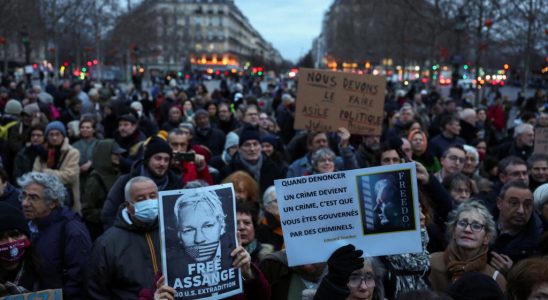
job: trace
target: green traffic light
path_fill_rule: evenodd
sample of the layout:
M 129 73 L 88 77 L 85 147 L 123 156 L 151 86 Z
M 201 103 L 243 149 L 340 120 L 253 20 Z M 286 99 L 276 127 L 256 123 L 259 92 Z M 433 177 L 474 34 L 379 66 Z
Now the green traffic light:
M 466 71 L 469 67 L 468 65 L 464 65 L 463 67 Z
M 87 70 L 87 68 L 83 67 L 82 70 L 82 72 L 86 72 Z

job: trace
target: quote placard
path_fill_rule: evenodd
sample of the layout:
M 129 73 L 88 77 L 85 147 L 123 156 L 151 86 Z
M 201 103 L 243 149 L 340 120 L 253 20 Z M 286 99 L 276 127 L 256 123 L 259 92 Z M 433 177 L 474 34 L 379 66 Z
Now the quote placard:
M 295 129 L 302 129 L 314 131 L 335 131 L 340 127 L 345 127 L 353 134 L 381 135 L 382 122 L 384 115 L 384 106 L 386 81 L 382 76 L 364 75 L 323 70 L 301 68 L 299 72 L 294 125 Z
M 417 191 L 416 168 L 414 163 L 369 168 L 276 180 L 275 185 L 289 266 L 326 262 L 333 251 L 342 246 L 351 243 L 363 251 L 365 256 L 374 256 L 421 252 L 420 221 Z

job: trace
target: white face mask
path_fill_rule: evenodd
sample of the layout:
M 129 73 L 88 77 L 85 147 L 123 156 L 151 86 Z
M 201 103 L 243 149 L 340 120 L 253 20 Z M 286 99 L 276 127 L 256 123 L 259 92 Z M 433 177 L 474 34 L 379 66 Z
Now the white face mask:
M 148 199 L 134 203 L 135 217 L 140 221 L 146 223 L 151 223 L 157 219 L 158 215 L 158 199 Z

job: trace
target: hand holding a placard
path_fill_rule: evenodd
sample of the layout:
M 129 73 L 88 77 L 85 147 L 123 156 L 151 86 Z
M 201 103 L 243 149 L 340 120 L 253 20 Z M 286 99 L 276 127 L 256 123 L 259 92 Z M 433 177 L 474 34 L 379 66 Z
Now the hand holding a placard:
M 429 180 L 429 176 L 430 176 L 426 168 L 420 163 L 415 161 L 416 167 L 417 176 L 417 180 L 422 184 L 425 185 L 427 184 Z
M 173 300 L 176 292 L 173 288 L 169 286 L 164 284 L 165 279 L 163 275 L 158 279 L 156 283 L 156 287 L 157 287 L 156 291 L 154 293 L 154 300 Z
M 346 286 L 349 277 L 353 271 L 363 268 L 364 264 L 363 251 L 361 250 L 356 250 L 355 246 L 349 243 L 348 245 L 338 248 L 330 257 L 327 262 L 328 266 L 328 272 L 327 276 L 330 281 L 335 284 L 339 286 Z
M 347 128 L 343 127 L 339 127 L 337 131 L 337 134 L 340 139 L 340 143 L 339 143 L 341 148 L 345 148 L 349 146 L 349 142 L 351 134 L 350 133 Z
M 233 263 L 233 267 L 238 268 L 241 270 L 243 278 L 247 280 L 255 278 L 251 269 L 251 259 L 250 254 L 241 246 L 236 247 L 231 253 L 231 255 L 234 259 Z

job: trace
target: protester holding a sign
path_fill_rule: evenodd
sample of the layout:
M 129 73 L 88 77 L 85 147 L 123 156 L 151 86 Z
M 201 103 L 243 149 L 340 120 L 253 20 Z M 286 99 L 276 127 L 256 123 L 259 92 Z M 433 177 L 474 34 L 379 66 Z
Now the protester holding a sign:
M 97 239 L 94 245 L 87 271 L 87 286 L 88 294 L 91 299 L 137 299 L 140 290 L 144 288 L 151 288 L 156 274 L 160 271 L 160 241 L 158 229 L 158 188 L 152 179 L 142 176 L 137 176 L 128 181 L 125 186 L 125 202 L 119 211 L 118 216 L 113 226 Z
M 311 159 L 312 153 L 321 148 L 329 148 L 329 144 L 327 134 L 327 132 L 310 132 L 307 136 L 307 147 L 308 153 L 304 156 L 294 161 L 288 168 L 287 177 L 294 177 L 312 174 L 314 167 Z M 358 168 L 358 164 L 353 147 L 349 144 L 350 134 L 347 128 L 341 127 L 337 129 L 337 134 L 340 140 L 338 147 L 341 157 L 336 157 L 334 161 L 336 170 L 349 170 Z
M 384 270 L 381 263 L 376 258 L 372 257 L 362 258 L 363 252 L 355 249 L 354 245 L 350 244 L 339 248 L 333 252 L 328 261 L 328 273 L 322 280 L 313 300 L 350 300 L 354 299 L 377 300 L 384 300 L 384 288 L 383 284 Z
M 166 283 L 175 289 L 175 299 L 219 299 L 234 296 L 230 299 L 268 299 L 270 295 L 270 290 L 266 280 L 259 269 L 251 263 L 251 256 L 241 245 L 242 239 L 236 239 L 234 192 L 232 184 L 200 187 L 190 189 L 167 191 L 161 193 L 160 216 L 160 224 L 162 235 L 162 265 Z M 244 294 L 241 294 L 242 288 L 242 278 Z
M 431 268 L 430 279 L 433 289 L 439 291 L 446 291 L 450 284 L 454 282 L 466 272 L 480 272 L 487 275 L 496 280 L 502 290 L 505 290 L 506 285 L 506 281 L 503 275 L 488 263 L 488 257 L 489 245 L 495 240 L 497 232 L 495 221 L 487 208 L 481 203 L 474 201 L 461 203 L 449 216 L 447 231 L 450 235 L 450 241 L 447 249 L 443 252 L 439 252 L 431 254 Z
M 253 203 L 240 201 L 236 205 L 237 228 L 240 235 L 240 240 L 243 247 L 250 253 L 252 262 L 258 265 L 265 255 L 274 252 L 274 246 L 269 244 L 264 244 L 256 239 L 256 230 L 258 214 L 257 208 Z

